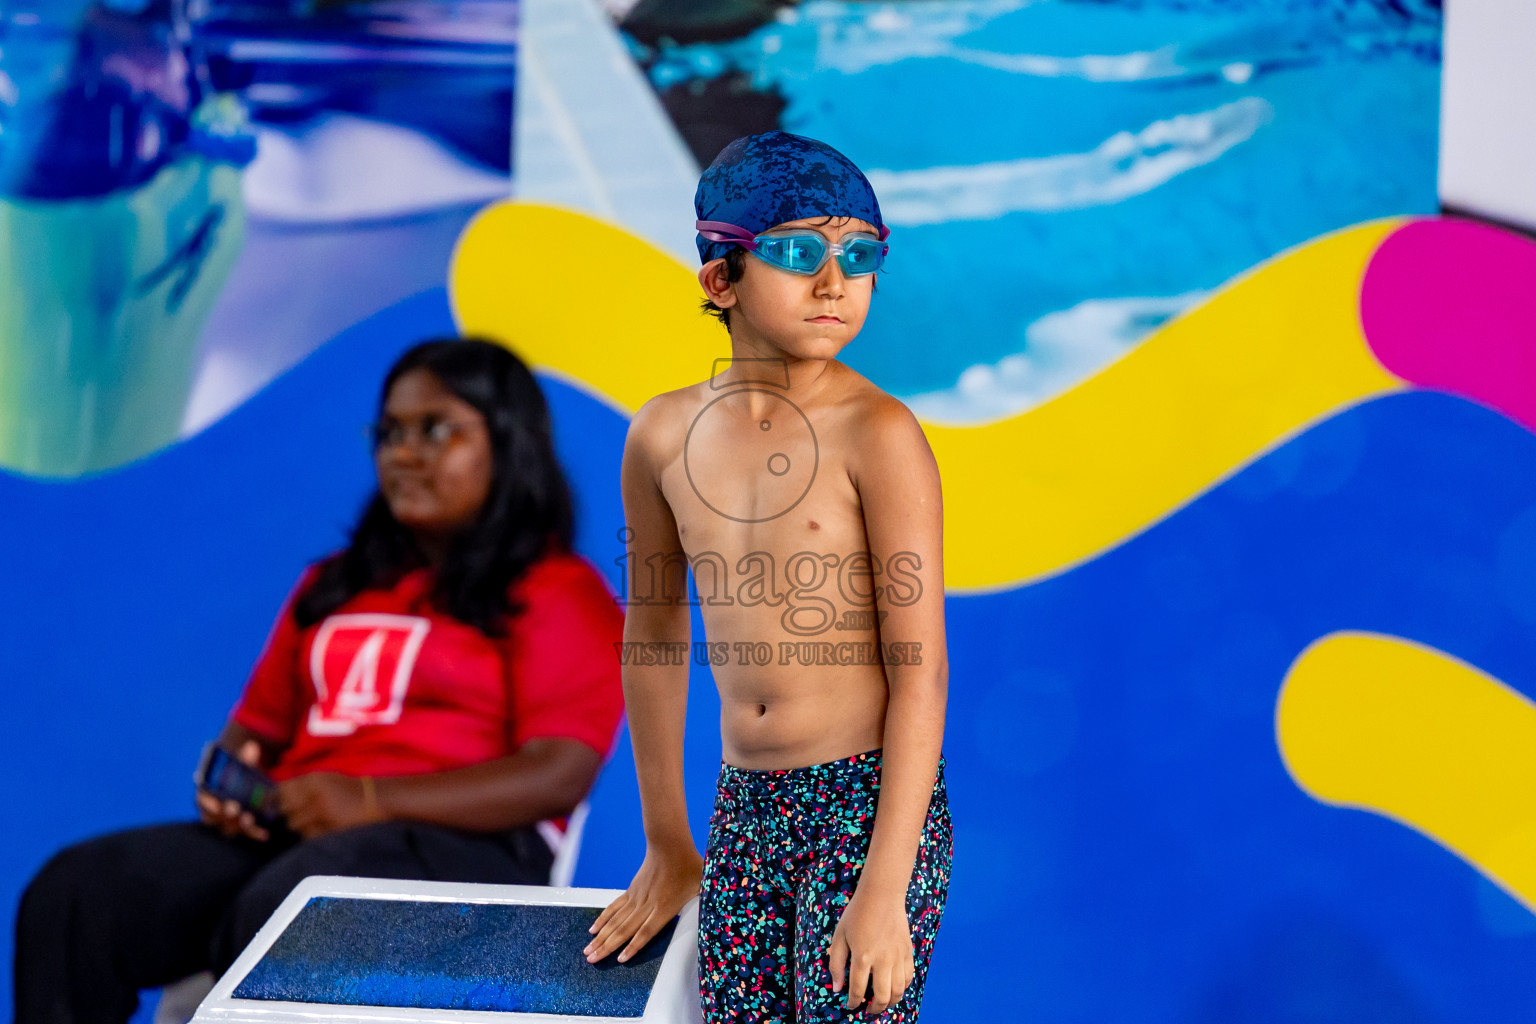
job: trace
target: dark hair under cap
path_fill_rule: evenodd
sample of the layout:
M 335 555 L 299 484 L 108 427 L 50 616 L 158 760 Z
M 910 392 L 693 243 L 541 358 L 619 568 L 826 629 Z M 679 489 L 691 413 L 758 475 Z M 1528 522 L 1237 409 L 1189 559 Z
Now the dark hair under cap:
M 756 234 L 782 223 L 811 217 L 844 216 L 868 220 L 883 237 L 885 231 L 876 196 L 866 177 L 853 162 L 832 147 L 813 139 L 776 130 L 736 139 L 724 148 L 701 176 L 694 200 L 697 220 L 732 224 Z M 734 247 L 733 243 L 709 240 L 698 234 L 696 242 L 702 263 L 722 257 Z

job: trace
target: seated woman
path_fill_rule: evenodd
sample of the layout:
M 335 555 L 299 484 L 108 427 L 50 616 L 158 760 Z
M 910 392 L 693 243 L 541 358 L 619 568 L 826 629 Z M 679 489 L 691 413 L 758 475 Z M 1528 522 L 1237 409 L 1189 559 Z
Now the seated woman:
M 87 841 L 56 854 L 26 889 L 18 915 L 15 972 L 16 1022 L 126 1021 L 136 1009 L 138 992 L 207 969 L 224 971 L 297 882 L 310 875 L 333 874 L 444 881 L 546 884 L 554 855 L 544 835 L 585 798 L 610 747 L 623 711 L 617 643 L 624 616 L 597 570 L 572 551 L 572 501 L 552 448 L 548 410 L 534 377 L 510 351 L 481 341 L 433 341 L 406 352 L 387 375 L 374 437 L 378 492 L 365 508 L 346 549 L 308 567 L 290 597 L 218 742 L 276 779 L 283 823 L 268 830 L 237 806 L 197 792 L 201 821 L 136 829 Z

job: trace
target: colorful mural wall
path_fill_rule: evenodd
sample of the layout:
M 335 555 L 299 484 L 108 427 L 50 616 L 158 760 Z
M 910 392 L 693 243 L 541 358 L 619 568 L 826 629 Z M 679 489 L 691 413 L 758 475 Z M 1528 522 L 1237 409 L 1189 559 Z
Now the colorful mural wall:
M 628 415 L 653 393 L 700 379 L 729 347 L 720 326 L 699 315 L 689 252 L 692 174 L 735 135 L 776 126 L 826 139 L 868 168 L 892 224 L 890 272 L 846 361 L 917 411 L 944 475 L 951 679 L 946 751 L 956 831 L 955 879 L 924 1006 L 929 1021 L 1485 1022 L 1536 1014 L 1532 788 L 1536 772 L 1536 566 L 1535 241 L 1488 226 L 1434 215 L 1440 8 L 1427 0 L 932 0 L 697 4 L 545 2 L 522 5 L 512 201 L 476 193 L 419 220 L 447 238 L 430 286 L 366 304 L 295 360 L 242 392 L 174 442 L 137 440 L 138 460 L 34 464 L 4 455 L 0 499 L 14 543 L 0 547 L 3 807 L 18 836 L 0 855 L 0 911 L 53 848 L 93 832 L 189 813 L 191 761 L 222 720 L 297 569 L 336 544 L 371 482 L 359 431 L 391 358 L 417 337 L 461 329 L 499 337 L 540 368 L 580 506 L 580 549 L 619 583 L 618 463 Z M 642 853 L 633 767 L 622 739 L 594 794 L 577 884 L 622 887 Z M 705 668 L 693 669 L 689 712 L 690 811 L 702 839 L 719 751 L 716 696 Z M 398 233 L 305 287 L 327 293 L 417 253 Z M 218 164 L 254 223 L 252 172 L 269 153 L 260 131 L 254 161 Z M 196 337 L 236 365 L 245 341 L 217 333 L 217 302 Z M 236 121 L 258 107 L 250 84 L 208 93 Z M 7 325 L 51 292 L 6 285 Z M 11 206 L 46 218 L 76 199 L 15 196 Z M 42 404 L 44 390 L 30 384 L 5 401 L 8 417 Z M 281 321 L 245 333 L 301 348 Z M 337 185 L 327 203 L 363 203 L 365 190 Z M 38 329 L 5 350 L 45 354 Z

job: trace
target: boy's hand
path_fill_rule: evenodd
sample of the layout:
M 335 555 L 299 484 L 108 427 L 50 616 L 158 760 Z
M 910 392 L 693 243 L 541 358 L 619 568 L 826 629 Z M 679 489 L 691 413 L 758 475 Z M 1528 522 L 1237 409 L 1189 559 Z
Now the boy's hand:
M 582 950 L 590 964 L 600 961 L 621 945 L 626 946 L 617 958 L 622 963 L 640 949 L 676 916 L 687 902 L 698 894 L 702 876 L 703 859 L 690 844 L 686 850 L 663 852 L 649 846 L 644 860 L 628 889 L 604 909 L 588 931 L 597 936 Z
M 864 1012 L 872 1018 L 901 999 L 912 980 L 915 969 L 912 937 L 905 909 L 905 892 L 888 895 L 858 887 L 844 910 L 834 931 L 829 952 L 833 992 L 842 991 L 846 979 L 848 992 L 846 1006 L 851 1010 L 864 1000 L 865 992 L 873 990 Z

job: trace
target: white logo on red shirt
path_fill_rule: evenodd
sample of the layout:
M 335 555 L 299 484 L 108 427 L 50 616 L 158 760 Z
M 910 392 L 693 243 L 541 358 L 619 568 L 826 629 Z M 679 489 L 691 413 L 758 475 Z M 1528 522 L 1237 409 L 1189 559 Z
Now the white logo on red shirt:
M 311 676 L 319 698 L 310 708 L 306 729 L 313 736 L 351 735 L 360 725 L 391 724 L 399 719 L 418 654 L 431 625 L 429 619 L 381 612 L 331 615 L 320 625 L 310 652 Z

